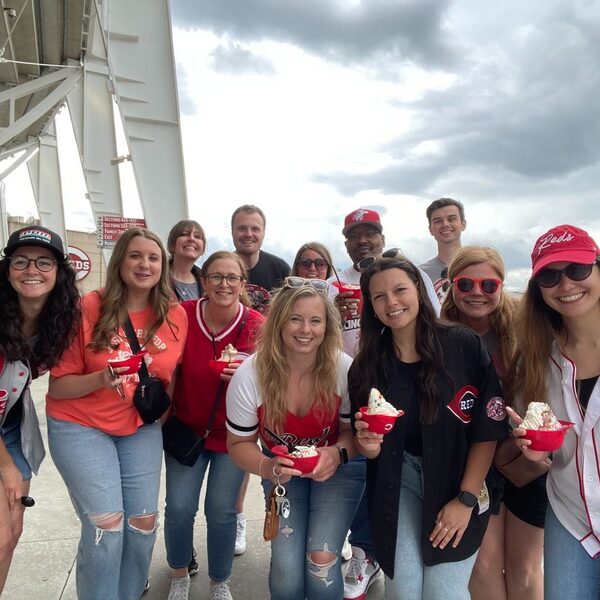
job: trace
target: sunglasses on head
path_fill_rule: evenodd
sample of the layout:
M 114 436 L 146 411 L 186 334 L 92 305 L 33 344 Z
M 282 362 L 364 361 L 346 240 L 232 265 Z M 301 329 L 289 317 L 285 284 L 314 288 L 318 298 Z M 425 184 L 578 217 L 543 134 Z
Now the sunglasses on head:
M 285 278 L 283 287 L 292 288 L 300 288 L 306 286 L 312 287 L 317 291 L 321 293 L 327 293 L 329 288 L 328 283 L 324 280 L 308 278 L 304 278 L 296 276 L 289 276 Z
M 495 278 L 481 278 L 457 277 L 452 282 L 460 292 L 467 293 L 472 291 L 476 284 L 478 284 L 482 292 L 489 295 L 496 293 L 502 285 L 502 280 Z
M 356 265 L 357 269 L 362 272 L 368 269 L 379 257 L 369 256 L 359 261 Z M 381 258 L 394 258 L 402 253 L 399 248 L 392 248 L 387 250 L 382 253 Z
M 558 285 L 563 274 L 569 279 L 573 281 L 582 281 L 589 277 L 592 272 L 593 267 L 595 263 L 588 264 L 572 263 L 561 269 L 546 268 L 542 269 L 532 278 L 537 282 L 539 286 L 546 288 L 550 288 Z
M 297 261 L 297 264 L 307 269 L 309 269 L 314 263 L 315 269 L 324 269 L 329 266 L 327 260 L 322 258 L 312 259 L 306 258 L 302 258 Z

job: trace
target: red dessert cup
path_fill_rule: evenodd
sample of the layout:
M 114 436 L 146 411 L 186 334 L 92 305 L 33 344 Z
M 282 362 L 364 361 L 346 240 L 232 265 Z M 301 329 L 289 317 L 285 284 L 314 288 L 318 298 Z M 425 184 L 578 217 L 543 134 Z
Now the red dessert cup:
M 533 430 L 525 429 L 526 433 L 523 437 L 531 441 L 531 445 L 527 447 L 531 450 L 552 452 L 557 450 L 562 446 L 566 433 L 574 424 L 573 422 L 558 420 L 562 428 L 555 430 Z
M 215 375 L 220 375 L 223 371 L 231 362 L 218 360 L 209 359 L 208 364 L 209 364 L 209 368 Z M 233 360 L 232 363 L 241 363 L 241 360 Z
M 137 373 L 141 366 L 143 358 L 147 353 L 147 350 L 141 350 L 140 352 L 123 358 L 110 359 L 107 361 L 112 368 L 122 368 L 127 367 L 128 370 L 118 373 L 119 376 L 124 375 L 129 375 Z
M 320 456 L 318 453 L 314 456 L 304 457 L 298 458 L 290 455 L 286 446 L 282 445 L 276 445 L 271 448 L 272 452 L 276 455 L 292 460 L 294 463 L 294 468 L 305 474 L 312 472 L 318 463 Z
M 400 416 L 404 415 L 404 411 L 400 410 L 396 416 L 377 414 L 369 414 L 368 407 L 361 407 L 360 411 L 362 415 L 362 420 L 366 422 L 369 426 L 367 430 L 379 434 L 387 434 L 392 430 L 395 424 L 395 420 Z

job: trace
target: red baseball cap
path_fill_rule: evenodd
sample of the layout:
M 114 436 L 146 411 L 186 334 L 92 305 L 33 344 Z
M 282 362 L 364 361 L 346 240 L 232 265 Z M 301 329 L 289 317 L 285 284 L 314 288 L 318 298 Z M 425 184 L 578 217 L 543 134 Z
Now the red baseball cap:
M 583 264 L 593 264 L 600 255 L 600 249 L 594 240 L 586 231 L 577 227 L 565 224 L 557 226 L 540 236 L 536 242 L 531 256 L 532 264 L 532 278 L 543 268 L 550 264 L 560 262 L 573 262 Z
M 379 214 L 373 210 L 363 208 L 359 208 L 349 214 L 345 217 L 344 226 L 342 232 L 344 236 L 354 227 L 360 225 L 370 225 L 377 229 L 381 233 L 383 228 L 382 227 Z

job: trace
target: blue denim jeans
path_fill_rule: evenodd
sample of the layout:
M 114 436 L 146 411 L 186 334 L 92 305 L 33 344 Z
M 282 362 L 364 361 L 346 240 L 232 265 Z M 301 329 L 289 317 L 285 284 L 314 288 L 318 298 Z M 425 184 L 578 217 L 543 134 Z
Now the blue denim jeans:
M 469 600 L 468 584 L 477 553 L 463 561 L 439 564 L 434 566 L 424 566 L 421 549 L 422 537 L 423 501 L 423 465 L 422 458 L 413 456 L 405 452 L 403 462 L 396 546 L 394 579 L 385 576 L 385 596 L 386 600 L 465 600 Z
M 372 543 L 366 492 L 364 492 L 350 527 L 351 532 L 349 540 L 352 546 L 357 546 L 364 550 L 368 557 L 375 560 L 373 544 Z M 363 478 L 366 478 L 366 458 L 361 455 L 357 455 L 350 463 L 354 469 L 362 470 Z
M 600 558 L 593 559 L 579 542 L 558 520 L 549 504 L 546 513 L 544 540 L 544 600 L 600 600 Z
M 16 466 L 21 473 L 23 480 L 31 480 L 32 476 L 32 471 L 22 451 L 21 436 L 21 420 L 15 420 L 6 426 L 0 427 L 0 436 L 8 452 Z
M 291 506 L 290 516 L 286 519 L 280 518 L 278 535 L 271 543 L 271 563 L 269 584 L 272 600 L 340 600 L 343 596 L 343 585 L 340 556 L 344 540 L 365 486 L 364 471 L 349 464 L 340 466 L 334 475 L 325 482 L 316 482 L 309 478 L 294 477 L 284 486 Z M 328 565 L 316 565 L 310 561 L 309 552 L 328 551 L 337 554 L 335 561 Z M 270 480 L 262 480 L 263 488 L 267 498 L 274 484 Z
M 160 423 L 142 426 L 134 434 L 126 436 L 110 436 L 95 428 L 48 417 L 48 434 L 51 456 L 67 487 L 74 507 L 81 522 L 81 535 L 77 556 L 76 579 L 78 600 L 136 600 L 141 596 L 147 579 L 156 536 L 155 527 L 148 531 L 130 524 L 130 518 L 154 515 L 156 520 L 162 456 L 162 436 Z M 108 529 L 101 527 L 102 519 L 121 515 L 120 525 Z
M 190 563 L 193 540 L 193 530 L 195 518 L 198 508 L 200 492 L 206 471 L 209 468 L 204 506 L 207 528 L 208 574 L 213 581 L 227 580 L 231 575 L 236 533 L 236 501 L 244 475 L 243 471 L 232 462 L 228 454 L 204 449 L 195 465 L 190 467 L 181 464 L 169 455 L 165 453 L 166 479 L 165 539 L 168 564 L 173 568 L 184 568 Z

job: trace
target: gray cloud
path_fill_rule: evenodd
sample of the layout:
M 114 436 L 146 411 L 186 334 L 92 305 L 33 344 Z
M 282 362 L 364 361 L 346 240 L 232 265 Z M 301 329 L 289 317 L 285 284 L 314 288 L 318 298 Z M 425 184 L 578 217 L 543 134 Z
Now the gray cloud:
M 315 179 L 322 183 L 329 183 L 345 194 L 355 194 L 363 190 L 376 189 L 386 194 L 403 193 L 423 194 L 445 179 L 460 177 L 464 170 L 494 172 L 493 181 L 507 177 L 526 186 L 528 180 L 557 182 L 563 178 L 596 166 L 600 160 L 600 146 L 597 142 L 600 132 L 600 73 L 597 68 L 600 43 L 594 33 L 600 26 L 600 14 L 583 14 L 565 2 L 557 4 L 537 4 L 537 19 L 526 26 L 509 14 L 495 32 L 493 48 L 472 48 L 462 63 L 468 69 L 456 71 L 457 83 L 446 91 L 432 91 L 412 104 L 395 99 L 392 104 L 411 111 L 413 127 L 409 133 L 382 146 L 380 150 L 389 155 L 392 163 L 383 169 L 363 174 L 338 172 L 318 174 Z M 439 154 L 414 155 L 414 147 L 424 141 L 435 141 L 442 150 Z M 522 27 L 518 36 L 513 30 Z
M 448 65 L 455 61 L 457 41 L 444 28 L 443 17 L 449 0 L 421 0 L 417 2 L 406 0 L 367 0 L 356 6 L 349 6 L 340 0 L 205 0 L 176 0 L 173 4 L 173 19 L 175 27 L 209 29 L 220 35 L 229 35 L 237 40 L 252 41 L 270 39 L 297 45 L 308 51 L 345 64 L 366 64 L 383 60 L 397 63 L 408 60 L 431 66 Z
M 180 110 L 183 115 L 192 115 L 196 113 L 196 103 L 190 92 L 188 82 L 188 74 L 183 64 L 179 62 L 176 67 L 178 97 Z
M 270 61 L 260 57 L 245 49 L 238 43 L 227 42 L 218 46 L 211 54 L 213 67 L 215 71 L 227 74 L 234 75 L 246 73 L 252 73 L 266 75 L 272 75 L 276 72 L 274 66 Z

